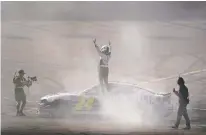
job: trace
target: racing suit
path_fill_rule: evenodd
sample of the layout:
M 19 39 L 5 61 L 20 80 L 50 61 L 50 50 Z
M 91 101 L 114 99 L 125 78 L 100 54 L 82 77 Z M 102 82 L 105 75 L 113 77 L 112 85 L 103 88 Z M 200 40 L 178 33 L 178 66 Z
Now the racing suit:
M 108 80 L 109 70 L 108 63 L 110 59 L 111 55 L 111 53 L 107 54 L 102 51 L 101 52 L 98 46 L 96 46 L 97 51 L 100 57 L 99 68 L 98 66 L 99 72 L 99 79 L 102 91 L 102 92 L 104 91 L 103 89 L 104 85 L 108 91 L 109 89 Z

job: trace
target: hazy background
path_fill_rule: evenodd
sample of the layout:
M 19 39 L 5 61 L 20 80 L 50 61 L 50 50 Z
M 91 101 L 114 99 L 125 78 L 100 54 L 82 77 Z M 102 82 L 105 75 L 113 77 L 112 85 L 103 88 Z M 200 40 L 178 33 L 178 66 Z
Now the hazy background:
M 1 59 L 2 65 L 2 86 L 1 90 L 2 114 L 5 114 L 15 109 L 12 79 L 15 71 L 21 68 L 29 75 L 38 77 L 38 82 L 33 85 L 29 92 L 26 90 L 29 102 L 27 108 L 41 97 L 46 94 L 62 91 L 77 92 L 98 83 L 98 77 L 97 68 L 99 57 L 94 47 L 92 40 L 97 37 L 97 43 L 102 44 L 106 44 L 110 40 L 112 44 L 112 57 L 110 63 L 110 69 L 109 80 L 134 83 L 139 83 L 141 87 L 148 88 L 158 92 L 171 92 L 173 87 L 176 87 L 176 78 L 164 81 L 159 81 L 155 83 L 149 83 L 141 84 L 143 82 L 175 75 L 182 73 L 206 69 L 206 2 L 2 2 L 1 7 L 1 35 L 2 55 Z M 205 108 L 206 77 L 206 73 L 204 72 L 191 76 L 185 76 L 186 81 L 189 88 L 191 99 L 190 107 Z

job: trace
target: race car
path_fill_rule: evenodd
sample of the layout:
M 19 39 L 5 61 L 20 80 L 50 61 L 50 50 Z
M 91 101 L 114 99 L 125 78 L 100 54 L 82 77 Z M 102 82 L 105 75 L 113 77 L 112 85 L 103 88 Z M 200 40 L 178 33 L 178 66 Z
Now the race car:
M 121 107 L 121 102 L 128 101 L 128 105 L 133 104 L 138 109 L 148 112 L 148 108 L 154 111 L 159 111 L 161 107 L 161 112 L 156 113 L 161 116 L 159 117 L 166 116 L 171 113 L 171 107 L 173 107 L 173 104 L 171 104 L 171 93 L 161 94 L 156 93 L 146 89 L 141 88 L 133 84 L 118 83 L 114 82 L 110 82 L 109 85 L 110 91 L 103 95 L 100 94 L 100 86 L 96 85 L 79 93 L 74 94 L 68 93 L 59 93 L 51 95 L 47 95 L 41 98 L 39 105 L 39 110 L 38 112 L 39 116 L 50 117 L 67 117 L 76 115 L 93 116 L 100 116 L 104 115 L 104 111 L 105 105 L 109 105 L 117 101 Z

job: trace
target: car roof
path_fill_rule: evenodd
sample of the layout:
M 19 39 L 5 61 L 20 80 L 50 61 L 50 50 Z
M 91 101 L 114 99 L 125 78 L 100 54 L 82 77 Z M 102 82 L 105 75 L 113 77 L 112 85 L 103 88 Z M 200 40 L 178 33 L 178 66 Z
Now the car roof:
M 119 91 L 123 91 L 128 92 L 128 89 L 133 92 L 138 91 L 136 90 L 140 91 L 143 91 L 149 94 L 157 96 L 169 96 L 172 94 L 170 93 L 158 93 L 154 92 L 151 90 L 139 87 L 138 85 L 129 83 L 113 82 L 109 82 L 110 87 L 114 90 L 114 91 L 111 91 L 114 93 Z M 92 86 L 91 87 L 80 92 L 76 94 L 68 93 L 69 92 L 64 93 L 60 93 L 47 95 L 41 98 L 41 100 L 46 99 L 50 102 L 60 98 L 62 98 L 60 99 L 66 98 L 67 100 L 68 96 L 73 96 L 71 95 L 77 96 L 83 94 L 92 90 L 96 90 L 96 89 L 101 86 L 97 84 Z M 115 90 L 115 88 L 117 88 L 116 91 Z M 121 89 L 118 88 L 119 86 Z
M 154 91 L 150 89 L 144 88 L 139 87 L 137 84 L 128 83 L 116 82 L 109 82 L 110 87 L 113 88 L 121 87 L 121 89 L 122 91 L 124 87 L 128 88 L 126 89 L 131 88 L 130 90 L 135 90 L 133 91 L 137 90 L 141 90 L 146 92 L 150 94 L 152 94 L 158 96 L 166 96 L 172 94 L 170 93 L 160 93 L 154 92 Z M 94 89 L 97 89 L 99 87 L 100 89 L 100 85 L 97 84 L 90 87 L 91 88 L 86 89 L 83 91 L 82 91 L 79 93 L 77 94 L 83 94 Z

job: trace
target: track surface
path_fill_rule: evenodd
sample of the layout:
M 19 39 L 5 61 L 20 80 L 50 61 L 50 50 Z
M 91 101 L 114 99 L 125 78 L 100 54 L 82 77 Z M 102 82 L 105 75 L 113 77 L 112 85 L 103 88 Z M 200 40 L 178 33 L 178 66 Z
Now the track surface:
M 106 121 L 89 120 L 79 119 L 80 120 L 68 119 L 65 120 L 61 119 L 50 119 L 30 117 L 28 116 L 23 118 L 19 118 L 12 116 L 14 117 L 6 118 L 5 120 L 3 116 L 2 121 L 2 133 L 17 134 L 37 134 L 35 133 L 42 134 L 95 134 L 140 134 L 163 134 L 167 133 L 172 134 L 170 133 L 177 134 L 200 134 L 205 132 L 206 127 L 205 125 L 201 125 L 193 122 L 191 131 L 185 131 L 182 129 L 184 125 L 180 125 L 180 129 L 178 130 L 174 130 L 169 127 L 172 125 L 162 125 L 151 127 L 140 126 L 136 126 L 132 124 L 129 127 L 127 122 L 123 124 Z

